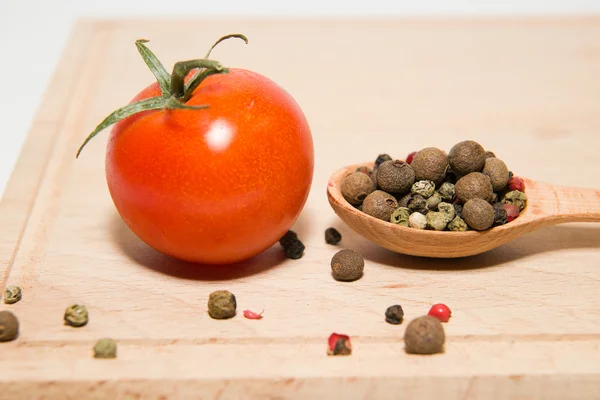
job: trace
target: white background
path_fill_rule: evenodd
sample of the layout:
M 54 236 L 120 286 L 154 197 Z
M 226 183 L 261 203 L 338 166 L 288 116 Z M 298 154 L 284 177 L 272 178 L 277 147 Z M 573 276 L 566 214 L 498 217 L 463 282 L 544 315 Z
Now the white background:
M 600 0 L 405 0 L 222 0 L 146 0 L 140 1 L 126 0 L 5 0 L 0 0 L 0 85 L 0 194 L 4 190 L 20 151 L 22 145 L 67 39 L 73 22 L 79 17 L 182 16 L 199 16 L 224 15 L 275 16 L 280 15 L 304 17 L 316 16 L 469 15 L 513 15 L 581 14 L 600 13 Z

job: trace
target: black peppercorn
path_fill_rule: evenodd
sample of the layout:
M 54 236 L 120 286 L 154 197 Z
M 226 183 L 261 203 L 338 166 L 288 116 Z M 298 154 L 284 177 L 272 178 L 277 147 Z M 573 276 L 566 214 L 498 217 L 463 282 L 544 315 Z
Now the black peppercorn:
M 341 185 L 341 192 L 344 199 L 353 205 L 360 205 L 367 196 L 368 195 L 375 190 L 375 184 L 371 178 L 371 177 L 361 172 L 354 172 L 343 178 Z
M 477 142 L 470 140 L 466 140 L 454 145 L 450 151 L 448 157 L 451 169 L 460 175 L 465 175 L 474 172 L 479 172 L 483 167 L 486 157 L 484 148 Z
M 378 168 L 383 162 L 387 161 L 392 160 L 391 156 L 385 153 L 378 155 L 377 159 L 376 157 L 374 168 Z
M 377 170 L 376 179 L 377 184 L 381 190 L 394 194 L 400 194 L 409 192 L 415 180 L 415 174 L 410 164 L 400 160 L 390 160 L 382 163 Z
M 289 229 L 284 236 L 279 240 L 280 245 L 283 247 L 285 256 L 291 259 L 297 259 L 302 258 L 305 247 L 302 242 L 298 238 L 297 233 Z
M 494 226 L 502 225 L 507 223 L 508 221 L 507 213 L 502 203 L 497 202 L 493 204 L 494 212 Z
M 399 206 L 408 208 L 411 212 L 418 212 L 425 215 L 428 214 L 427 201 L 422 195 L 410 193 L 401 198 L 399 202 Z
M 431 147 L 423 149 L 416 153 L 412 161 L 411 166 L 415 173 L 415 177 L 417 181 L 424 180 L 428 180 L 433 181 L 436 185 L 441 183 L 446 175 L 448 167 L 448 157 L 445 152 L 437 148 Z
M 341 235 L 335 228 L 331 227 L 325 230 L 325 239 L 326 243 L 334 245 L 338 244 L 341 240 Z
M 389 307 L 388 307 L 385 312 L 385 319 L 387 323 L 394 324 L 394 325 L 401 324 L 403 320 L 404 314 L 402 307 L 399 305 L 393 305 Z
M 297 233 L 289 229 L 279 241 L 280 245 L 285 248 L 289 246 L 292 242 L 298 240 L 298 238 Z
M 458 203 L 456 204 L 454 204 L 455 212 L 456 216 L 458 216 L 462 218 L 463 206 L 462 204 Z

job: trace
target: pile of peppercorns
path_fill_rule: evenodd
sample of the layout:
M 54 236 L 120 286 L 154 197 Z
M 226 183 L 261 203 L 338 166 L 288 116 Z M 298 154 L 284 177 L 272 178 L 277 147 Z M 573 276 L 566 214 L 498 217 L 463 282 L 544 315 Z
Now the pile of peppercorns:
M 342 196 L 356 208 L 373 217 L 401 226 L 439 231 L 465 231 L 471 229 L 481 231 L 505 224 L 517 218 L 527 203 L 523 179 L 514 176 L 503 161 L 474 141 L 467 140 L 454 145 L 448 154 L 439 148 L 429 147 L 409 154 L 406 160 L 393 159 L 387 154 L 380 154 L 377 158 L 373 169 L 364 166 L 344 177 L 341 187 Z

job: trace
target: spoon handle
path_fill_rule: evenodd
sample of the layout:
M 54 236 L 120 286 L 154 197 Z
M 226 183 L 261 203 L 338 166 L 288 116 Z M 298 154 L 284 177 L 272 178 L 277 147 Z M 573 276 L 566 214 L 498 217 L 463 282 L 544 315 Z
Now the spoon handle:
M 547 204 L 549 213 L 562 222 L 600 222 L 600 190 L 585 188 L 579 188 L 549 185 L 546 197 L 549 203 L 552 202 L 554 207 L 550 204 Z

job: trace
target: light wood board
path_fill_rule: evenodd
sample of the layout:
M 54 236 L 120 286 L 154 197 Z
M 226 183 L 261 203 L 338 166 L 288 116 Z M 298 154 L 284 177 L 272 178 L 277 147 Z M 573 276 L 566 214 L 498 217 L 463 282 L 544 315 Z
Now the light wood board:
M 373 245 L 344 226 L 328 205 L 325 190 L 328 176 L 341 166 L 373 160 L 382 151 L 399 158 L 426 145 L 448 149 L 465 138 L 477 140 L 504 160 L 514 172 L 534 180 L 591 188 L 600 188 L 600 18 L 563 19 L 399 20 L 245 20 L 81 21 L 75 29 L 42 104 L 0 206 L 0 274 L 3 286 L 13 284 L 23 287 L 23 300 L 14 305 L 0 305 L 19 316 L 22 335 L 14 342 L 0 344 L 0 398 L 164 398 L 238 399 L 242 398 L 443 399 L 597 399 L 600 392 L 600 228 L 599 224 L 566 224 L 537 231 L 488 253 L 465 259 L 442 260 L 402 256 Z M 306 206 L 294 227 L 307 247 L 302 260 L 285 260 L 277 244 L 263 254 L 235 268 L 194 266 L 169 259 L 151 250 L 128 231 L 114 209 L 105 184 L 103 160 L 107 131 L 92 141 L 78 160 L 74 156 L 79 144 L 105 115 L 127 102 L 153 79 L 135 49 L 134 40 L 144 37 L 169 70 L 175 61 L 202 56 L 217 37 L 232 32 L 246 33 L 251 43 L 226 42 L 212 54 L 226 65 L 251 69 L 270 77 L 290 92 L 302 107 L 312 127 L 316 157 L 314 183 Z M 402 337 L 408 320 L 426 313 L 438 301 L 452 307 L 444 355 L 422 356 L 405 355 Z M 209 292 L 224 288 L 236 293 L 239 309 L 266 309 L 263 320 L 211 320 L 205 312 Z M 330 277 L 329 259 L 343 246 L 363 253 L 366 264 L 364 278 L 352 283 L 338 283 Z M 355 351 L 349 357 L 327 357 L 325 340 L 334 331 L 351 335 Z M 90 324 L 76 330 L 62 324 L 63 309 L 72 302 L 84 303 L 90 311 Z M 101 361 L 92 357 L 93 342 L 108 335 L 119 342 L 118 359 Z M 395 302 L 403 305 L 407 322 L 395 327 L 384 322 L 383 311 Z M 339 246 L 326 245 L 322 233 L 332 225 L 344 235 Z

